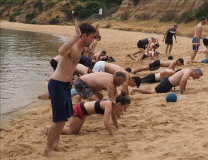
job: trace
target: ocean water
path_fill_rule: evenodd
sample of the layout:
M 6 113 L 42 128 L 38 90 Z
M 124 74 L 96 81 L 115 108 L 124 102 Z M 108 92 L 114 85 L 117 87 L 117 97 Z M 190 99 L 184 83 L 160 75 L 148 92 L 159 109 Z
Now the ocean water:
M 20 30 L 16 30 L 4 29 L 0 28 L 0 96 L 1 112 L 1 116 L 7 115 L 14 112 L 19 110 L 27 105 L 32 103 L 37 100 L 40 94 L 46 93 L 47 87 L 46 80 L 50 78 L 53 72 L 52 66 L 51 68 L 50 64 L 50 60 L 58 54 L 58 49 L 63 43 L 67 41 L 68 38 L 45 33 L 32 32 Z

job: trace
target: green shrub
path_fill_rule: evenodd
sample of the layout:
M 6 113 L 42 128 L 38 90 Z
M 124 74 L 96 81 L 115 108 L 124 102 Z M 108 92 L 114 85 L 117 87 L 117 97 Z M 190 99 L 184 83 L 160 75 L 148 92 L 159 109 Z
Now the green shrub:
M 79 14 L 80 18 L 84 18 L 89 16 L 93 14 L 93 11 L 89 9 L 83 9 L 80 14 L 80 16 Z
M 58 24 L 60 22 L 57 18 L 53 18 L 48 22 L 51 24 Z
M 120 17 L 120 20 L 123 21 L 124 21 L 128 20 L 129 16 L 129 13 L 125 12 L 126 13 L 122 13 Z
M 43 9 L 43 5 L 42 0 L 37 0 L 39 1 L 34 4 L 34 8 L 37 8 L 37 6 L 40 11 L 44 10 Z
M 70 5 L 69 1 L 68 3 L 65 4 L 65 6 L 69 7 Z
M 2 5 L 6 3 L 8 1 L 6 0 L 1 0 L 0 3 L 0 5 Z
M 47 11 L 48 10 L 54 7 L 56 3 L 57 2 L 51 1 L 49 1 L 46 5 L 45 7 Z
M 9 22 L 14 22 L 15 21 L 15 17 L 12 13 L 12 15 L 10 15 Z
M 107 10 L 111 8 L 112 8 L 112 4 L 110 3 L 106 3 L 106 6 Z
M 29 22 L 33 19 L 37 17 L 37 14 L 33 12 L 34 13 L 28 14 L 27 14 L 25 18 L 26 18 L 26 22 Z
M 31 24 L 36 24 L 36 20 L 35 22 L 34 20 L 29 23 Z
M 198 21 L 200 21 L 202 17 L 204 17 L 208 18 L 208 2 L 204 2 L 206 3 L 202 4 L 202 6 L 199 10 L 195 11 L 195 16 Z
M 196 15 L 193 13 L 194 14 L 190 13 L 186 15 L 184 22 L 187 23 L 196 19 Z
M 86 8 L 81 5 L 76 5 L 74 9 L 74 15 L 77 16 L 83 11 L 81 10 L 86 10 L 84 9 Z
M 104 6 L 104 5 L 98 2 L 94 1 L 95 2 L 90 2 L 86 4 L 86 9 L 90 10 L 94 13 L 99 13 L 99 9 L 102 8 L 104 12 L 105 7 Z

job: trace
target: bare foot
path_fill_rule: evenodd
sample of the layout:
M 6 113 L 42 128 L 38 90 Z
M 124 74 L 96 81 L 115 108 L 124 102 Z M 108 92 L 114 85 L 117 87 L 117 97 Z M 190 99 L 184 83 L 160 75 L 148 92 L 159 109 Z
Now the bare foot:
M 130 89 L 129 94 L 132 95 L 134 91 L 132 90 L 134 89 Z
M 126 55 L 126 57 L 130 57 L 131 54 L 130 53 Z
M 54 158 L 52 157 L 56 157 L 55 156 L 53 151 L 48 151 L 46 148 L 44 151 L 44 156 Z
M 59 146 L 58 144 L 54 144 L 53 149 L 53 150 L 57 152 L 61 152 L 62 151 Z

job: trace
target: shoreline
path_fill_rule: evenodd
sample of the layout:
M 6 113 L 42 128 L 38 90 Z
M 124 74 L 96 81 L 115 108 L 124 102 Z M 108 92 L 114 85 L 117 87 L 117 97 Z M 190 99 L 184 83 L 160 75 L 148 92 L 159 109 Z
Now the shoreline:
M 151 159 L 158 160 L 165 159 L 169 160 L 176 159 L 206 159 L 208 156 L 208 120 L 207 116 L 208 110 L 207 105 L 208 101 L 207 96 L 208 91 L 207 74 L 207 64 L 200 63 L 196 65 L 204 71 L 204 75 L 198 80 L 189 79 L 187 85 L 184 95 L 180 95 L 180 87 L 170 91 L 177 94 L 177 102 L 173 103 L 167 103 L 165 99 L 167 93 L 155 94 L 148 95 L 137 93 L 131 95 L 131 105 L 118 121 L 120 129 L 117 130 L 111 122 L 112 128 L 116 134 L 121 134 L 122 136 L 111 137 L 103 124 L 103 116 L 98 115 L 88 116 L 79 134 L 77 135 L 69 135 L 61 136 L 60 141 L 60 146 L 63 152 L 56 152 L 57 159 L 63 160 L 66 159 L 76 159 L 95 160 L 99 159 L 120 160 L 133 160 L 138 159 L 147 160 Z M 46 100 L 38 99 L 36 102 L 18 112 L 5 127 L 0 130 L 1 149 L 0 153 L 2 159 L 20 160 L 23 159 L 36 159 L 46 160 L 49 158 L 42 156 L 44 151 L 47 139 L 44 133 L 44 126 L 52 123 L 52 113 L 50 100 Z M 115 64 L 119 65 L 124 68 L 129 67 L 135 69 L 141 66 L 147 65 L 154 60 L 146 58 L 141 64 L 125 57 L 127 53 L 132 53 L 138 50 L 136 44 L 139 39 L 144 38 L 151 37 L 152 34 L 100 28 L 102 38 L 96 47 L 100 50 L 106 50 L 107 54 L 115 58 Z M 72 37 L 75 33 L 74 26 L 63 26 L 33 25 L 14 22 L 3 22 L 0 27 L 8 27 L 12 29 L 34 30 L 64 36 Z M 175 60 L 183 57 L 185 61 L 189 59 L 192 51 L 191 39 L 187 37 L 178 37 L 177 38 L 178 43 L 173 45 L 172 54 Z M 161 60 L 168 60 L 164 53 L 166 45 L 162 42 L 163 35 L 155 34 L 159 40 L 160 45 L 159 50 Z M 137 76 L 143 77 L 151 73 L 158 73 L 165 68 L 161 68 L 155 72 L 145 71 L 137 74 Z M 197 53 L 196 59 L 204 59 L 204 53 Z M 158 83 L 153 84 L 140 84 L 143 86 L 156 87 Z M 195 66 L 190 66 L 185 63 L 185 68 L 195 69 Z M 106 91 L 102 91 L 104 98 L 108 98 Z M 73 106 L 75 101 L 74 96 L 72 99 Z M 118 94 L 122 88 L 118 87 Z M 201 45 L 200 49 L 205 48 Z M 184 68 L 183 66 L 175 69 Z M 70 124 L 67 121 L 66 125 Z

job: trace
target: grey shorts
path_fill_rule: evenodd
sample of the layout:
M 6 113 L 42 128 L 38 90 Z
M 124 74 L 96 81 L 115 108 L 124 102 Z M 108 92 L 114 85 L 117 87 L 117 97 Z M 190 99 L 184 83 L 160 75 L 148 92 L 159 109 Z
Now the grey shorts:
M 78 94 L 84 99 L 86 99 L 94 95 L 95 94 L 91 88 L 82 80 L 79 78 L 78 77 L 74 83 L 74 86 Z

